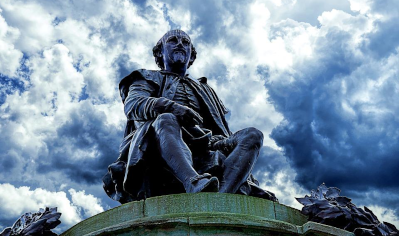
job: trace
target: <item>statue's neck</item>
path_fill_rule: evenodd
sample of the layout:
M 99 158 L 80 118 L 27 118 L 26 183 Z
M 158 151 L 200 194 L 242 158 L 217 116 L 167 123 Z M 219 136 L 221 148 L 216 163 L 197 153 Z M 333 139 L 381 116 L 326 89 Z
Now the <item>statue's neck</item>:
M 186 75 L 187 67 L 183 66 L 185 67 L 172 67 L 168 65 L 165 65 L 165 71 L 171 72 L 177 74 L 182 77 L 184 77 Z

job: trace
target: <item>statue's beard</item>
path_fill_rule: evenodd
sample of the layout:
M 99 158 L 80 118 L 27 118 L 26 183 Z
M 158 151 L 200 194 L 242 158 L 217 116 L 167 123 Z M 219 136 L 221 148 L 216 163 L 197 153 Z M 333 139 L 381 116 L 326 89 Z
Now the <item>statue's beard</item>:
M 177 63 L 182 64 L 186 63 L 186 56 L 185 52 L 181 51 L 176 51 L 172 53 L 171 58 L 174 63 Z

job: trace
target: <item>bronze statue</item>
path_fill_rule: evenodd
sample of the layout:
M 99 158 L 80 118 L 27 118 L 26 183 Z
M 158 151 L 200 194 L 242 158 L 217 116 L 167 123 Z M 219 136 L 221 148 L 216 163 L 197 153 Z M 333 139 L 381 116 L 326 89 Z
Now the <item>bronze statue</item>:
M 214 91 L 207 83 L 207 79 L 203 77 L 196 81 L 188 77 L 186 71 L 193 63 L 197 54 L 189 36 L 181 30 L 171 30 L 162 37 L 153 49 L 153 54 L 160 71 L 154 71 L 142 69 L 134 71 L 120 82 L 119 87 L 125 113 L 127 117 L 127 124 L 124 138 L 120 146 L 120 156 L 108 169 L 108 173 L 103 178 L 105 190 L 110 197 L 122 203 L 154 196 L 177 193 L 217 192 L 226 193 L 235 193 L 255 196 L 277 201 L 274 194 L 259 188 L 258 183 L 250 173 L 258 157 L 263 140 L 262 132 L 254 128 L 247 128 L 232 134 L 225 119 L 226 109 Z

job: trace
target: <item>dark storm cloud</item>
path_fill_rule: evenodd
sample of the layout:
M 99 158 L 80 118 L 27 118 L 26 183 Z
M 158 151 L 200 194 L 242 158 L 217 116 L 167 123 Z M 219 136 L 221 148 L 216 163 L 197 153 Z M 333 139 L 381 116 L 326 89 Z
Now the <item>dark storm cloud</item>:
M 287 163 L 284 156 L 283 155 L 280 151 L 274 149 L 267 146 L 262 147 L 262 148 L 259 156 L 253 171 L 254 176 L 260 176 L 264 174 L 265 173 L 267 173 L 272 176 L 276 174 L 279 171 L 285 168 L 286 168 Z
M 0 228 L 0 232 L 4 230 L 4 229 L 8 227 L 12 227 L 12 226 L 18 218 L 12 219 L 7 218 L 3 218 L 1 214 L 0 215 L 0 219 L 1 223 Z
M 399 215 L 399 195 L 397 194 L 398 190 L 397 188 L 386 188 L 382 191 L 378 189 L 374 189 L 368 193 L 367 194 L 363 191 L 360 191 L 348 190 L 342 193 L 341 195 L 345 196 L 349 196 L 353 198 L 355 200 L 354 203 L 359 206 L 363 205 L 367 206 L 374 205 L 380 205 L 387 206 L 387 208 L 394 211 L 396 216 Z
M 131 0 L 131 2 L 138 6 L 142 7 L 146 7 L 145 6 L 147 2 L 147 0 Z
M 371 8 L 372 11 L 376 13 L 383 14 L 386 16 L 391 16 L 398 17 L 399 9 L 399 5 L 398 7 L 397 1 L 393 0 L 374 0 L 370 2 Z
M 234 37 L 229 37 L 228 26 L 226 26 L 227 17 L 231 17 L 232 23 L 236 28 L 243 27 L 244 30 L 248 27 L 251 17 L 248 13 L 248 5 L 254 1 L 246 0 L 239 5 L 229 1 L 214 1 L 210 0 L 198 1 L 172 1 L 168 0 L 167 2 L 171 9 L 180 9 L 184 8 L 184 11 L 189 11 L 191 15 L 191 25 L 195 26 L 195 31 L 200 31 L 199 37 L 195 39 L 202 42 L 202 43 L 215 45 L 220 40 L 225 41 L 229 46 L 234 47 L 240 46 L 236 44 L 242 43 L 241 39 L 235 35 Z
M 131 73 L 133 71 L 141 68 L 140 65 L 130 60 L 130 56 L 131 55 L 123 53 L 125 54 L 122 54 L 115 60 L 114 65 L 117 69 L 118 67 L 118 74 L 117 78 L 121 79 L 125 77 Z M 155 59 L 154 62 L 155 64 Z
M 370 50 L 375 56 L 380 57 L 384 57 L 388 56 L 393 52 L 395 52 L 395 48 L 399 46 L 399 29 L 397 23 L 398 18 L 394 18 L 386 22 L 380 21 L 375 22 L 376 31 L 371 33 L 368 35 L 369 41 L 365 46 L 364 50 Z
M 83 102 L 81 108 L 70 113 L 69 120 L 57 129 L 57 139 L 49 138 L 45 141 L 49 152 L 48 157 L 39 160 L 38 171 L 61 171 L 65 174 L 73 181 L 79 183 L 87 183 L 91 184 L 100 182 L 102 177 L 106 172 L 107 166 L 115 160 L 118 156 L 117 148 L 123 134 L 121 130 L 115 129 L 115 126 L 107 126 L 105 113 L 101 111 L 96 110 L 94 106 L 89 102 Z
M 192 24 L 201 29 L 202 33 L 198 39 L 208 42 L 214 42 L 217 40 L 220 33 L 220 26 L 221 28 L 223 14 L 217 14 L 223 11 L 223 6 L 222 2 L 218 1 L 205 0 L 200 2 L 198 1 L 166 1 L 172 9 L 178 9 L 183 6 L 187 10 L 192 14 L 191 20 L 193 21 Z
M 396 156 L 399 152 L 399 118 L 398 74 L 397 32 L 392 28 L 391 21 L 399 19 L 396 17 L 387 22 L 374 24 L 377 30 L 365 35 L 365 44 L 359 48 L 353 48 L 353 32 L 344 31 L 338 27 L 329 28 L 324 38 L 319 38 L 314 45 L 314 58 L 305 65 L 298 65 L 290 72 L 271 72 L 260 67 L 258 71 L 265 78 L 271 101 L 277 110 L 283 114 L 284 120 L 272 131 L 271 136 L 283 150 L 291 165 L 297 173 L 296 181 L 307 189 L 313 189 L 324 182 L 329 186 L 335 186 L 341 189 L 345 195 L 358 199 L 355 203 L 369 205 L 378 204 L 395 210 L 399 216 L 399 210 L 397 202 L 399 190 L 398 181 L 399 160 Z M 272 33 L 280 32 L 279 37 L 284 37 L 284 22 L 272 26 Z M 365 192 L 374 192 L 376 194 L 365 197 Z M 361 57 L 356 53 L 360 49 L 365 53 Z M 386 38 L 386 45 L 381 45 L 377 42 L 383 43 Z M 295 80 L 286 82 L 291 76 Z M 379 55 L 376 60 L 375 54 Z
M 379 57 L 387 57 L 390 53 L 395 52 L 395 48 L 399 45 L 399 30 L 397 26 L 397 22 L 399 17 L 399 6 L 395 0 L 380 0 L 378 1 L 372 1 L 370 8 L 373 13 L 383 15 L 382 19 L 377 20 L 374 24 L 376 30 L 372 32 L 367 35 L 368 40 L 365 44 L 364 50 L 369 50 L 375 55 Z

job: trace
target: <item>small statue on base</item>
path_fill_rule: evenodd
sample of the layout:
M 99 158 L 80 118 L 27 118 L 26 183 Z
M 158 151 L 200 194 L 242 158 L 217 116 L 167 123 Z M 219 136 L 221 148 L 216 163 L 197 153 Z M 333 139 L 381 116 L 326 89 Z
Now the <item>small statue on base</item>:
M 263 133 L 255 128 L 246 128 L 235 133 L 231 132 L 225 119 L 227 110 L 212 88 L 207 83 L 205 76 L 196 81 L 190 78 L 186 72 L 196 58 L 197 53 L 188 35 L 180 30 L 171 30 L 162 37 L 153 49 L 153 54 L 160 71 L 155 71 L 142 69 L 134 71 L 120 82 L 119 87 L 127 122 L 124 138 L 120 146 L 118 159 L 108 167 L 108 172 L 103 179 L 105 192 L 113 199 L 123 203 L 155 196 L 178 193 L 218 192 L 243 194 L 277 201 L 275 194 L 261 189 L 251 173 L 258 156 L 263 140 Z
M 296 198 L 298 202 L 305 206 L 302 209 L 302 213 L 308 216 L 310 221 L 312 221 L 340 228 L 355 233 L 356 236 L 395 236 L 399 235 L 399 232 L 394 225 L 386 222 L 381 223 L 371 210 L 364 206 L 364 210 L 351 203 L 351 199 L 343 196 L 339 196 L 340 192 L 340 189 L 333 187 L 328 188 L 324 183 L 315 190 L 311 190 L 311 196 L 306 195 L 304 198 Z
M 51 231 L 62 222 L 58 219 L 61 217 L 61 213 L 57 212 L 57 208 L 50 208 L 46 207 L 45 209 L 40 209 L 39 212 L 31 213 L 26 213 L 19 218 L 12 226 L 5 229 L 0 233 L 0 236 L 29 236 L 33 235 L 38 236 L 57 236 L 57 234 Z

